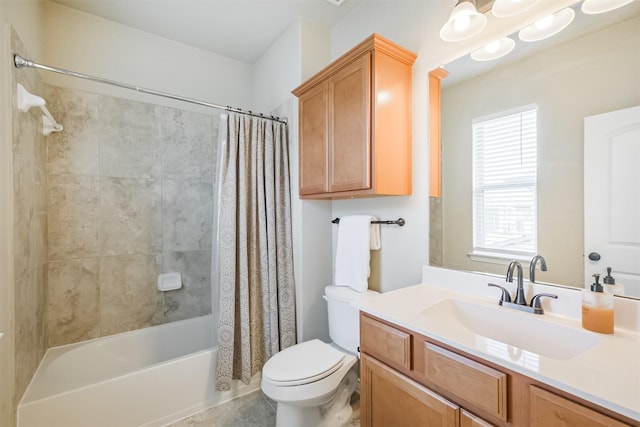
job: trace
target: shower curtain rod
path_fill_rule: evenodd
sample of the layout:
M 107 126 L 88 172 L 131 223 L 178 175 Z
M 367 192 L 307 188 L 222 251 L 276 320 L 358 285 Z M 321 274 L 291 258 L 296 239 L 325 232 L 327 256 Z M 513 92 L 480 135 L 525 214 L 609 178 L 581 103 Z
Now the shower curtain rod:
M 79 78 L 89 80 L 139 92 L 162 97 L 195 104 L 212 108 L 221 109 L 238 113 L 272 120 L 287 124 L 287 118 L 283 118 L 272 116 L 267 116 L 263 114 L 232 107 L 215 104 L 191 98 L 184 97 L 168 93 L 145 88 L 90 75 L 40 64 L 24 58 L 17 54 L 14 54 L 14 63 L 16 68 L 21 68 L 25 67 L 39 69 Z

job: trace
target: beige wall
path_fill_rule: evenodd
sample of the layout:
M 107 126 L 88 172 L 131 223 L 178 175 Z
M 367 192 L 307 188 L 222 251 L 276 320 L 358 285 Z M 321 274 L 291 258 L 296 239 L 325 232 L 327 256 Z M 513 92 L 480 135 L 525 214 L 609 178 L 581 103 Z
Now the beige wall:
M 467 255 L 472 249 L 471 184 L 471 122 L 473 118 L 530 104 L 538 105 L 538 252 L 546 258 L 549 271 L 538 275 L 539 280 L 578 286 L 584 286 L 583 245 L 583 117 L 640 104 L 640 89 L 637 84 L 640 73 L 640 53 L 637 46 L 640 17 L 566 43 L 522 61 L 502 67 L 470 81 L 443 90 L 443 193 L 444 265 L 449 268 L 504 273 L 506 266 L 472 261 Z

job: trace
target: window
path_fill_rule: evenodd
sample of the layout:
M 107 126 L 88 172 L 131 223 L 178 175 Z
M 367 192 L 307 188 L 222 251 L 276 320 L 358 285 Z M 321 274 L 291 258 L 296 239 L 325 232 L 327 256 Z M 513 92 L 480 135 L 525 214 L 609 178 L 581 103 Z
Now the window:
M 497 257 L 522 256 L 534 255 L 537 251 L 537 200 L 536 193 L 537 151 L 537 106 L 528 106 L 473 121 L 473 253 L 493 254 Z

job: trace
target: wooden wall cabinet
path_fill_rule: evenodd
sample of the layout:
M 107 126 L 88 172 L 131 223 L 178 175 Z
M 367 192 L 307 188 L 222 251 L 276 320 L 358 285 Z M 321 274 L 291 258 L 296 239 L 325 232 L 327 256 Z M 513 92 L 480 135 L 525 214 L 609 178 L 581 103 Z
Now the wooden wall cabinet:
M 301 198 L 332 199 L 389 195 L 411 195 L 411 68 L 416 56 L 375 33 L 293 91 L 299 100 L 299 193 Z
M 519 426 L 543 427 L 556 426 L 576 427 L 591 426 L 639 426 L 637 422 L 525 376 L 476 357 L 464 353 L 411 331 L 361 312 L 360 318 L 361 384 L 361 423 L 362 427 L 379 426 L 389 427 L 422 426 L 457 426 L 464 427 Z

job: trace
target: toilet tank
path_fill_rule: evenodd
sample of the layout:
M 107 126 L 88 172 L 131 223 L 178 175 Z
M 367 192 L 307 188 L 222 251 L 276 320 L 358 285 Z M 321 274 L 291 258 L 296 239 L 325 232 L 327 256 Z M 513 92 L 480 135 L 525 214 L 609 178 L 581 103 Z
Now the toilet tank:
M 329 331 L 330 337 L 333 343 L 349 353 L 356 355 L 359 344 L 359 310 L 349 304 L 351 302 L 363 297 L 363 296 L 378 292 L 372 291 L 368 291 L 364 293 L 358 292 L 348 287 L 340 286 L 327 286 L 325 289 L 325 298 L 327 302 Z

